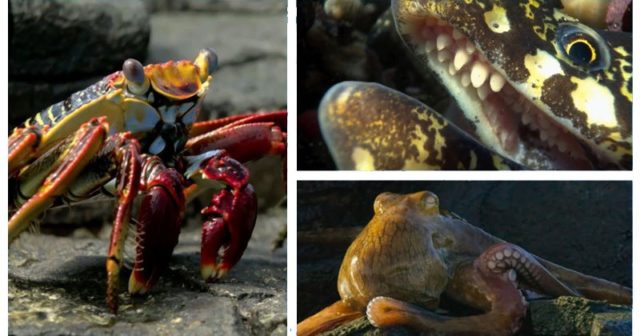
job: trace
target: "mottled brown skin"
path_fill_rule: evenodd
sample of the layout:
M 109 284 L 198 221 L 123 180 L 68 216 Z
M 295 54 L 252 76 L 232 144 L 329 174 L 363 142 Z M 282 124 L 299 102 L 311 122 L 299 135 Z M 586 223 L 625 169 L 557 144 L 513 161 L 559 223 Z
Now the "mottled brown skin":
M 405 195 L 382 193 L 375 199 L 374 216 L 348 249 L 339 272 L 338 289 L 341 300 L 298 324 L 298 335 L 315 335 L 367 314 L 372 325 L 379 327 L 405 325 L 417 330 L 452 335 L 511 335 L 519 329 L 527 309 L 527 303 L 519 289 L 527 289 L 551 296 L 571 295 L 606 300 L 612 303 L 631 304 L 631 289 L 600 279 L 581 274 L 539 258 L 519 247 L 499 239 L 468 223 L 455 215 L 439 209 L 439 201 L 435 194 L 426 191 Z M 479 315 L 462 317 L 440 316 L 431 311 L 438 307 L 442 293 L 456 301 L 485 312 Z

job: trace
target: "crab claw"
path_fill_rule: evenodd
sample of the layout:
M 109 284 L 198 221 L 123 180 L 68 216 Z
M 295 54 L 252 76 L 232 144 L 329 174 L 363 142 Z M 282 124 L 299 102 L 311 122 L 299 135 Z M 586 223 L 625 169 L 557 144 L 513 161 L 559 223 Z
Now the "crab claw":
M 243 188 L 238 190 L 223 189 L 212 197 L 211 205 L 202 210 L 202 213 L 210 218 L 204 223 L 202 233 L 201 258 L 201 275 L 205 280 L 210 281 L 223 277 L 240 259 L 246 248 L 251 237 L 255 224 L 257 212 L 257 199 L 252 185 L 247 185 Z M 220 263 L 217 263 L 218 253 L 222 247 Z
M 166 269 L 174 248 L 177 245 L 181 222 L 183 217 L 185 202 L 181 175 L 174 169 L 165 167 L 158 161 L 151 161 L 151 166 L 146 166 L 144 170 L 144 177 L 148 179 L 146 183 L 146 192 L 142 200 L 138 218 L 136 242 L 137 243 L 134 269 L 130 277 L 128 289 L 131 294 L 144 294 L 156 283 L 161 273 Z
M 210 281 L 224 276 L 239 260 L 246 248 L 255 224 L 257 213 L 257 199 L 253 187 L 248 184 L 248 170 L 237 161 L 227 156 L 224 151 L 220 151 L 210 158 L 202 170 L 203 175 L 207 178 L 225 183 L 228 187 L 213 195 L 209 207 L 205 208 L 200 212 L 208 218 L 203 225 L 201 252 L 201 275 L 205 280 Z M 220 249 L 222 249 L 219 264 L 218 257 Z

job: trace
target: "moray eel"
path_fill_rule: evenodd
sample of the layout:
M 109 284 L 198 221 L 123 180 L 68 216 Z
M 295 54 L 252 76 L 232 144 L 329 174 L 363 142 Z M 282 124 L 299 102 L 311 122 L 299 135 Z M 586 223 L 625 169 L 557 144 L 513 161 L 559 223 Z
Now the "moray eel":
M 457 0 L 447 1 L 425 0 L 394 0 L 392 8 L 396 29 L 421 70 L 428 69 L 436 73 L 473 126 L 476 138 L 498 155 L 531 169 L 632 169 L 632 63 L 631 34 L 596 30 L 563 13 L 557 1 L 530 0 L 525 1 Z M 366 130 L 369 125 L 359 123 L 362 113 L 356 115 L 350 122 L 338 124 L 334 118 L 338 107 L 347 110 L 346 102 L 353 106 L 357 96 L 330 94 L 334 99 L 324 98 L 320 112 L 320 121 L 330 149 L 340 168 L 409 169 L 444 168 L 483 169 L 487 167 L 471 167 L 468 159 L 438 167 L 438 160 L 424 161 L 422 165 L 415 165 L 416 157 L 432 158 L 438 156 L 424 153 L 453 150 L 442 133 L 434 134 L 429 143 L 439 144 L 440 148 L 414 142 L 410 150 L 395 150 L 406 152 L 405 164 L 392 167 L 377 164 L 389 154 L 370 146 L 355 154 L 356 147 L 346 148 L 332 145 L 330 139 L 346 125 L 350 125 L 351 138 Z M 405 127 L 410 133 L 395 134 L 397 138 L 416 138 L 414 127 Z M 355 157 L 363 157 L 376 164 L 360 164 Z M 505 165 L 497 165 L 488 169 L 502 169 Z M 340 162 L 339 155 L 351 163 Z M 343 85 L 339 91 L 348 92 Z M 399 130 L 388 128 L 387 133 Z M 384 143 L 390 149 L 394 144 Z

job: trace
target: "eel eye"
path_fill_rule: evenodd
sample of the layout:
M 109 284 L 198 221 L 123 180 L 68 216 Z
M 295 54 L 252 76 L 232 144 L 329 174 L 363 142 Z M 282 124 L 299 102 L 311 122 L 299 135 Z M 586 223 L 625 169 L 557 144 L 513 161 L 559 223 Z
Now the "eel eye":
M 608 68 L 610 61 L 610 57 L 609 50 L 605 42 L 598 33 L 586 26 L 573 23 L 561 23 L 558 28 L 556 38 L 556 42 L 563 55 L 570 60 L 572 64 L 586 71 L 598 71 Z
M 597 55 L 596 51 L 590 43 L 590 42 L 582 37 L 580 37 L 568 43 L 565 47 L 566 52 L 576 63 L 580 63 L 585 65 L 589 65 L 594 63 L 597 59 Z
M 138 61 L 134 59 L 128 59 L 124 62 L 122 71 L 127 81 L 127 87 L 130 92 L 134 94 L 143 94 L 148 89 L 149 83 L 145 75 L 144 68 L 142 64 Z

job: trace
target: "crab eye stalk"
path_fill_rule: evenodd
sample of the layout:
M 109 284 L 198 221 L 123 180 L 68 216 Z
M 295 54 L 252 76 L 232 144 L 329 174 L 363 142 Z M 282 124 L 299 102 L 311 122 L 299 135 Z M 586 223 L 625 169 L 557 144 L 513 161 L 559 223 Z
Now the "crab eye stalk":
M 148 90 L 149 86 L 149 82 L 145 75 L 144 68 L 142 64 L 138 61 L 134 59 L 128 59 L 124 62 L 122 71 L 127 81 L 127 87 L 130 92 L 134 94 L 143 94 Z
M 205 48 L 200 51 L 194 62 L 196 66 L 200 69 L 200 78 L 203 82 L 207 80 L 217 69 L 218 65 L 218 57 L 216 53 L 210 48 Z

